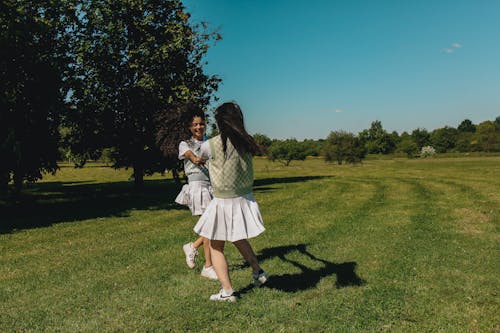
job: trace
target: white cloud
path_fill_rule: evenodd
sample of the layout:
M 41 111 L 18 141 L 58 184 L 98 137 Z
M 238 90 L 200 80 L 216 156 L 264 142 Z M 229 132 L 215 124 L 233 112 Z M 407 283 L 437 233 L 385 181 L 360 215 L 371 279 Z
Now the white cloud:
M 452 43 L 450 47 L 444 48 L 442 50 L 443 53 L 449 53 L 447 54 L 453 53 L 458 49 L 462 47 L 463 45 L 461 43 L 455 42 L 456 43 Z
M 333 113 L 341 113 L 345 111 L 341 109 L 340 109 L 325 109 L 324 112 Z

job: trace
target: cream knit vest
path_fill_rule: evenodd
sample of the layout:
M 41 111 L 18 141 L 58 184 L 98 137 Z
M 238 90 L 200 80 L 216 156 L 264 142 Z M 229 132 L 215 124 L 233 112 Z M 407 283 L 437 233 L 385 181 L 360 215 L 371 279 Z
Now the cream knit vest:
M 210 179 L 214 192 L 214 196 L 218 198 L 232 198 L 244 195 L 252 192 L 253 178 L 253 171 L 252 158 L 251 154 L 247 154 L 240 156 L 228 138 L 227 145 L 226 154 L 224 155 L 221 137 L 219 135 L 209 140 L 212 159 L 209 166 Z

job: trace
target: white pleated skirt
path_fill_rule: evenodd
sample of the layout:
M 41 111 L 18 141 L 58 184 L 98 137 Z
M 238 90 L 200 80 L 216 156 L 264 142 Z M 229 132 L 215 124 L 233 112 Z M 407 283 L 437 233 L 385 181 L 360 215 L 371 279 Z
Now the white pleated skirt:
M 184 185 L 181 191 L 176 198 L 175 202 L 182 205 L 188 206 L 192 213 L 192 215 L 202 215 L 209 205 L 213 197 L 213 190 L 209 181 L 190 181 L 189 184 Z
M 226 199 L 214 197 L 205 211 L 193 229 L 198 234 L 211 240 L 221 240 L 234 242 L 243 239 L 247 239 L 255 237 L 265 231 L 261 214 L 257 203 L 251 193 L 246 195 L 234 198 L 226 198 Z

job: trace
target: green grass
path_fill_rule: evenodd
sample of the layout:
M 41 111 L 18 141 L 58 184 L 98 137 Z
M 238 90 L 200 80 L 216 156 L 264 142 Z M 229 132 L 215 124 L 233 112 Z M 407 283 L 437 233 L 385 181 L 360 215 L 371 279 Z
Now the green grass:
M 195 237 L 191 230 L 196 220 L 187 210 L 172 203 L 179 189 L 169 177 L 147 177 L 144 193 L 134 192 L 128 178 L 131 172 L 96 166 L 80 169 L 63 167 L 59 173 L 29 187 L 22 198 L 12 201 L 0 197 L 0 331 L 5 332 L 149 332 L 186 331 L 227 332 L 242 331 L 265 332 L 367 331 L 420 332 L 500 332 L 499 276 L 500 156 L 419 159 L 411 160 L 400 158 L 368 160 L 357 166 L 326 164 L 319 158 L 293 163 L 288 167 L 262 159 L 255 159 L 256 179 L 254 192 L 265 221 L 266 232 L 251 241 L 263 266 L 272 276 L 267 286 L 258 289 L 250 288 L 250 270 L 230 243 L 226 248 L 234 286 L 241 295 L 237 304 L 213 304 L 207 297 L 219 289 L 218 283 L 199 277 L 202 259 L 194 271 L 186 268 L 181 246 Z

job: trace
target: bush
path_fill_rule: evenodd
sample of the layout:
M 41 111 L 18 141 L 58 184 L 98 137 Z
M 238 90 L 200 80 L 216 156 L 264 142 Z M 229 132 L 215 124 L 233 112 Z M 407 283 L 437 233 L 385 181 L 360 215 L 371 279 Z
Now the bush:
M 360 162 L 366 155 L 366 151 L 360 139 L 351 133 L 340 131 L 331 132 L 325 141 L 323 151 L 325 161 L 329 162 L 336 161 L 340 165 L 344 162 L 354 164 Z
M 410 137 L 403 139 L 398 145 L 397 152 L 404 152 L 408 158 L 414 158 L 416 154 L 417 156 L 418 150 L 417 144 L 413 141 L 411 137 Z
M 269 148 L 269 158 L 274 161 L 276 160 L 282 163 L 288 167 L 292 160 L 305 160 L 307 154 L 305 149 L 303 145 L 295 139 L 287 139 L 283 141 L 279 140 L 274 141 Z
M 424 158 L 428 157 L 432 157 L 436 155 L 436 150 L 431 146 L 423 146 L 421 150 L 420 156 Z

